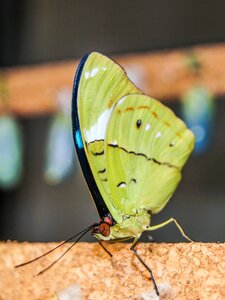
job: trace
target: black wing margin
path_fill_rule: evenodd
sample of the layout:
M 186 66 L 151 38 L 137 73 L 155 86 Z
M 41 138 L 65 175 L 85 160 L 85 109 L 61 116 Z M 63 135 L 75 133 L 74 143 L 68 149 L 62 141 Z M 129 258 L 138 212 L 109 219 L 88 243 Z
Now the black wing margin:
M 86 154 L 84 149 L 84 145 L 82 139 L 78 111 L 78 94 L 79 84 L 83 69 L 85 63 L 89 56 L 87 53 L 80 62 L 75 75 L 74 79 L 72 95 L 72 132 L 76 150 L 82 170 L 89 189 L 92 196 L 101 219 L 109 214 L 109 211 L 104 201 L 98 188 L 89 165 Z

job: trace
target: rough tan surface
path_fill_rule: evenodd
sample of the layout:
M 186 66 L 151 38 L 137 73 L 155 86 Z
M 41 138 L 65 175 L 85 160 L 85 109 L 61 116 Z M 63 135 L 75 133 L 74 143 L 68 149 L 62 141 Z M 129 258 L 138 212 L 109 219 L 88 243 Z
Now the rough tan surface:
M 113 244 L 107 245 L 114 258 L 110 258 L 100 247 L 97 243 L 79 243 L 56 265 L 41 276 L 34 277 L 35 274 L 59 256 L 69 245 L 63 246 L 55 252 L 36 262 L 18 269 L 14 269 L 15 265 L 33 258 L 54 247 L 56 243 L 31 243 L 1 242 L 0 247 L 0 300 L 35 299 L 51 299 L 70 300 L 87 299 L 91 300 L 108 299 L 157 299 L 147 273 L 129 250 L 129 244 Z M 220 300 L 225 299 L 225 244 L 195 243 L 188 243 L 168 244 L 163 243 L 159 244 L 139 244 L 137 248 L 139 253 L 145 261 L 152 269 L 160 291 L 162 295 L 160 299 L 183 299 L 194 300 L 201 299 Z M 70 293 L 74 295 L 69 298 L 63 298 Z

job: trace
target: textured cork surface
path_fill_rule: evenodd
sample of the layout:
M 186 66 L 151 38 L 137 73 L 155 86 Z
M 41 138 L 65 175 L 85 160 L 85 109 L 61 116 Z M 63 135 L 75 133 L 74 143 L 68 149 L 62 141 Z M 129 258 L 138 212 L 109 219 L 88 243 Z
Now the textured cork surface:
M 148 273 L 129 249 L 130 244 L 110 244 L 106 245 L 113 255 L 111 259 L 97 243 L 80 243 L 67 253 L 63 259 L 50 269 L 40 276 L 33 276 L 52 262 L 68 248 L 68 244 L 42 259 L 21 268 L 15 269 L 15 265 L 31 259 L 47 251 L 56 245 L 55 243 L 33 243 L 1 242 L 0 247 L 0 300 L 35 299 L 51 299 L 70 300 L 87 299 L 91 300 L 108 299 L 158 299 L 155 294 Z M 139 244 L 137 248 L 139 254 L 152 269 L 161 294 L 160 299 L 176 299 L 195 300 L 199 299 L 216 300 L 225 299 L 225 244 L 197 243 L 155 244 Z

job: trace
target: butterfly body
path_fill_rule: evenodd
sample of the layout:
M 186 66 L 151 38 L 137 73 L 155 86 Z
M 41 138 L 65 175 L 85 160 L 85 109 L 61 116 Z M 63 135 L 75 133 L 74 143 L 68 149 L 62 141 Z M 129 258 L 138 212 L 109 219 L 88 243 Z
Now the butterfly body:
M 132 238 L 136 239 L 140 239 L 139 238 L 144 231 L 148 230 L 150 222 L 151 216 L 146 210 L 139 210 L 133 215 L 129 215 L 121 214 L 122 216 L 122 221 L 118 223 L 115 222 L 114 224 L 107 222 L 104 217 L 100 222 L 100 225 L 96 226 L 93 231 L 93 235 L 97 238 L 101 240 L 107 241 L 112 240 L 123 240 Z M 105 233 L 105 228 L 104 226 L 108 227 L 107 232 L 107 236 Z M 101 229 L 101 224 L 105 224 L 104 225 Z

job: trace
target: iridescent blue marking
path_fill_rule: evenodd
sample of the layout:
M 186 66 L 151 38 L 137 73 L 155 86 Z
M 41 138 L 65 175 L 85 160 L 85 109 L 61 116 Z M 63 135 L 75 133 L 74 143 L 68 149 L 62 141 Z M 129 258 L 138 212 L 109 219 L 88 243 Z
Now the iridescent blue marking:
M 76 130 L 75 133 L 75 137 L 76 143 L 79 149 L 80 149 L 84 148 L 82 140 L 81 134 L 79 130 Z

